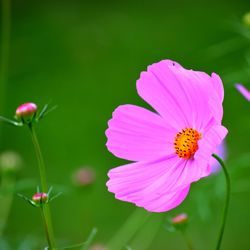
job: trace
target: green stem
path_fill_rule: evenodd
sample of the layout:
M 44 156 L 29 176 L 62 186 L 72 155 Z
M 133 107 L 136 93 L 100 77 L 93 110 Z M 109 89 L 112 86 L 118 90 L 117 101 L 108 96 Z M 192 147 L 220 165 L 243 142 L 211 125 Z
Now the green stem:
M 37 137 L 34 127 L 31 122 L 29 125 L 29 127 L 31 134 L 32 141 L 34 146 L 36 155 L 37 157 L 39 168 L 40 175 L 41 181 L 42 192 L 47 193 L 48 191 L 48 187 L 46 179 L 46 172 L 45 165 L 42 154 L 41 150 Z
M 11 175 L 11 176 L 7 173 L 1 173 L 1 178 L 0 197 L 0 204 L 1 202 L 0 211 L 0 238 L 1 238 L 3 234 L 3 230 L 5 229 L 7 222 L 13 199 L 14 190 L 16 182 L 16 175 Z
M 9 57 L 10 40 L 11 20 L 11 0 L 2 0 L 1 6 L 2 8 L 1 15 L 2 13 L 1 21 L 2 19 L 2 26 L 1 33 L 2 39 L 1 43 L 0 74 L 0 113 L 2 113 L 4 104 L 5 96 L 5 92 L 8 73 Z M 2 196 L 0 200 L 1 204 L 0 213 L 0 239 L 2 235 L 8 218 L 11 207 L 13 199 L 13 191 L 15 183 L 15 178 L 11 178 L 2 175 L 1 189 L 2 190 L 6 188 L 12 189 Z M 2 125 L 0 131 L 0 136 L 2 136 Z
M 52 244 L 50 242 L 49 244 L 50 240 L 50 236 L 49 232 L 48 225 L 46 217 L 44 208 L 46 207 L 43 206 L 39 209 L 41 209 L 41 214 L 44 225 L 46 237 L 47 238 L 49 246 Z
M 107 248 L 109 250 L 119 250 L 124 249 L 124 248 L 128 243 L 135 235 L 139 230 L 148 220 L 152 214 L 140 208 L 136 208 L 134 212 L 129 216 L 125 222 L 119 229 L 109 242 L 108 241 Z
M 38 162 L 40 175 L 41 181 L 42 192 L 47 193 L 48 193 L 48 187 L 46 179 L 46 173 L 45 166 L 42 154 L 38 140 L 33 126 L 31 122 L 29 125 L 29 129 L 31 134 L 32 141 L 34 146 Z M 49 203 L 45 203 L 43 206 L 42 211 L 42 215 L 44 220 L 46 235 L 49 247 L 50 250 L 56 249 L 56 247 L 53 230 L 51 216 Z
M 0 111 L 2 114 L 2 109 L 4 101 L 5 90 L 6 86 L 8 72 L 9 60 L 10 41 L 11 23 L 11 1 L 9 0 L 2 0 L 2 36 L 1 51 L 1 55 L 0 84 Z
M 217 250 L 221 249 L 220 248 L 223 236 L 226 222 L 228 211 L 230 198 L 231 188 L 231 183 L 229 174 L 227 170 L 227 168 L 224 162 L 220 157 L 215 154 L 211 155 L 219 162 L 223 170 L 225 176 L 226 182 L 226 194 L 225 203 L 223 211 L 222 219 L 220 228 L 217 242 L 216 249 Z
M 186 243 L 189 250 L 194 250 L 193 242 L 192 241 L 188 235 L 186 231 L 186 229 L 182 230 L 181 231 L 181 232 Z

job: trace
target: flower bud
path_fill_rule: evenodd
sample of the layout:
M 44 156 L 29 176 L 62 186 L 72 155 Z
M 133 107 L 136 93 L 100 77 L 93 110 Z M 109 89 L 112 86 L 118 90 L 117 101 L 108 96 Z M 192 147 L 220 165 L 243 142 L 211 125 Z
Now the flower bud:
M 27 103 L 20 105 L 16 110 L 16 116 L 18 119 L 22 119 L 23 120 L 28 121 L 33 118 L 37 111 L 37 105 L 33 103 Z
M 181 214 L 180 214 L 172 218 L 171 221 L 172 227 L 175 229 L 173 230 L 185 231 L 187 227 L 188 223 L 188 218 L 187 214 L 183 213 Z
M 40 205 L 46 203 L 48 200 L 48 195 L 45 193 L 37 193 L 32 196 L 32 200 L 36 205 Z
M 180 214 L 176 216 L 171 219 L 172 224 L 175 225 L 186 224 L 188 220 L 188 218 L 187 214 L 183 213 L 181 214 Z
M 80 168 L 73 173 L 72 180 L 75 185 L 83 187 L 83 186 L 87 186 L 91 184 L 95 181 L 95 173 L 93 169 L 89 167 L 83 167 L 81 168 Z

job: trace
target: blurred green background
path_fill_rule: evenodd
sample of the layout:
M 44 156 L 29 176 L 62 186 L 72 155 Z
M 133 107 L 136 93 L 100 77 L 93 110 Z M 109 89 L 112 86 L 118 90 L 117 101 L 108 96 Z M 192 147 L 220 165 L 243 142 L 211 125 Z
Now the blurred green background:
M 250 158 L 249 153 L 250 119 L 250 104 L 234 89 L 234 83 L 239 80 L 250 87 L 250 71 L 248 50 L 250 43 L 249 29 L 241 23 L 243 15 L 250 10 L 250 0 L 172 1 L 109 1 L 78 1 L 74 0 L 28 1 L 13 0 L 11 14 L 12 20 L 8 79 L 5 92 L 1 93 L 4 103 L 1 109 L 4 116 L 12 117 L 17 106 L 28 101 L 36 102 L 40 107 L 46 103 L 57 104 L 58 108 L 42 121 L 36 128 L 47 166 L 48 182 L 58 191 L 63 190 L 63 195 L 51 203 L 55 232 L 59 245 L 71 244 L 85 241 L 93 227 L 99 228 L 93 244 L 107 244 L 136 209 L 133 205 L 116 200 L 106 189 L 107 170 L 125 163 L 108 152 L 105 146 L 106 140 L 104 133 L 113 110 L 120 104 L 130 103 L 148 107 L 137 95 L 135 85 L 141 71 L 146 69 L 147 65 L 168 58 L 177 61 L 187 68 L 205 71 L 209 74 L 214 71 L 221 75 L 225 86 L 225 107 L 224 125 L 230 130 L 227 138 L 228 162 L 233 180 L 233 194 L 222 249 L 250 249 L 249 233 L 250 215 Z M 164 224 L 167 218 L 180 212 L 187 212 L 190 217 L 189 236 L 193 239 L 196 249 L 208 250 L 214 248 L 224 199 L 224 177 L 220 174 L 205 179 L 193 185 L 187 199 L 176 209 L 168 213 L 151 215 L 135 235 L 127 244 L 134 250 L 187 249 L 184 241 L 179 233 L 170 233 L 165 229 Z M 10 249 L 41 249 L 45 242 L 40 212 L 15 195 L 7 224 L 2 239 L 10 245 Z M 37 164 L 32 144 L 27 129 L 2 124 L 1 151 L 13 150 L 19 153 L 23 160 L 23 166 L 19 173 L 15 192 L 30 196 L 34 193 L 39 180 Z M 92 168 L 96 176 L 96 181 L 86 188 L 76 188 L 72 182 L 72 175 L 75 170 L 84 166 Z M 6 244 L 2 249 L 8 249 Z

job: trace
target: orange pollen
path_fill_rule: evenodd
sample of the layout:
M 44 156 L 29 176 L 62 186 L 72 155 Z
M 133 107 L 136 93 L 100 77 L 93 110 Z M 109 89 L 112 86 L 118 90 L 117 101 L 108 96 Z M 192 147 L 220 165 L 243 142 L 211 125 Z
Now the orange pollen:
M 180 158 L 189 159 L 193 156 L 198 149 L 198 140 L 202 138 L 201 137 L 202 135 L 194 129 L 190 128 L 185 128 L 187 129 L 182 129 L 182 131 L 177 133 L 177 134 L 175 137 L 174 143 L 174 147 L 176 151 L 176 153 Z

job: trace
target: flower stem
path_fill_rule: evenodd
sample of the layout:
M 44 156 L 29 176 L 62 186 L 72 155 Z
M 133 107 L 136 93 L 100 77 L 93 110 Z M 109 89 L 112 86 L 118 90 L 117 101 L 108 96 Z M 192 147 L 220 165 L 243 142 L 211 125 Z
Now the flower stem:
M 225 176 L 226 182 L 226 194 L 225 203 L 223 211 L 222 219 L 220 228 L 217 242 L 216 249 L 217 250 L 221 249 L 220 248 L 223 236 L 226 222 L 228 211 L 230 198 L 231 188 L 231 183 L 229 174 L 227 170 L 227 168 L 224 162 L 220 157 L 215 154 L 211 155 L 219 162 L 223 170 Z
M 39 209 L 41 210 L 41 214 L 44 225 L 46 237 L 48 241 L 49 247 L 50 245 L 49 249 L 51 249 L 50 236 L 49 232 L 48 225 L 45 213 L 45 207 L 43 206 Z
M 181 231 L 181 232 L 185 241 L 187 245 L 188 250 L 194 250 L 193 242 L 192 241 L 188 235 L 186 229 L 182 230 Z
M 10 43 L 11 23 L 11 0 L 2 0 L 2 19 L 2 33 L 1 31 L 2 36 L 1 51 L 1 57 L 0 62 L 1 60 L 0 73 L 0 96 L 1 94 L 0 103 L 0 110 L 2 113 L 2 108 L 4 103 L 5 95 L 6 84 L 8 76 L 9 57 Z
M 119 250 L 124 249 L 124 248 L 128 243 L 142 227 L 148 220 L 152 214 L 140 208 L 136 208 L 133 213 L 129 216 L 125 222 L 116 233 L 108 243 L 107 245 L 107 249 L 110 250 Z
M 48 193 L 48 187 L 46 179 L 46 173 L 45 166 L 42 154 L 38 140 L 33 126 L 31 122 L 29 125 L 29 130 L 31 134 L 32 141 L 34 146 L 38 162 L 40 175 L 41 181 L 42 192 L 47 193 Z M 44 222 L 46 234 L 47 239 L 49 247 L 50 250 L 56 249 L 56 247 L 53 230 L 51 216 L 50 210 L 49 203 L 45 203 L 42 208 L 42 215 Z
M 11 207 L 13 200 L 14 192 L 16 181 L 16 175 L 9 175 L 9 173 L 1 173 L 1 180 L 0 193 L 4 194 L 0 197 L 0 204 L 1 202 L 0 211 L 0 239 L 2 238 L 3 232 L 7 224 L 7 222 Z

